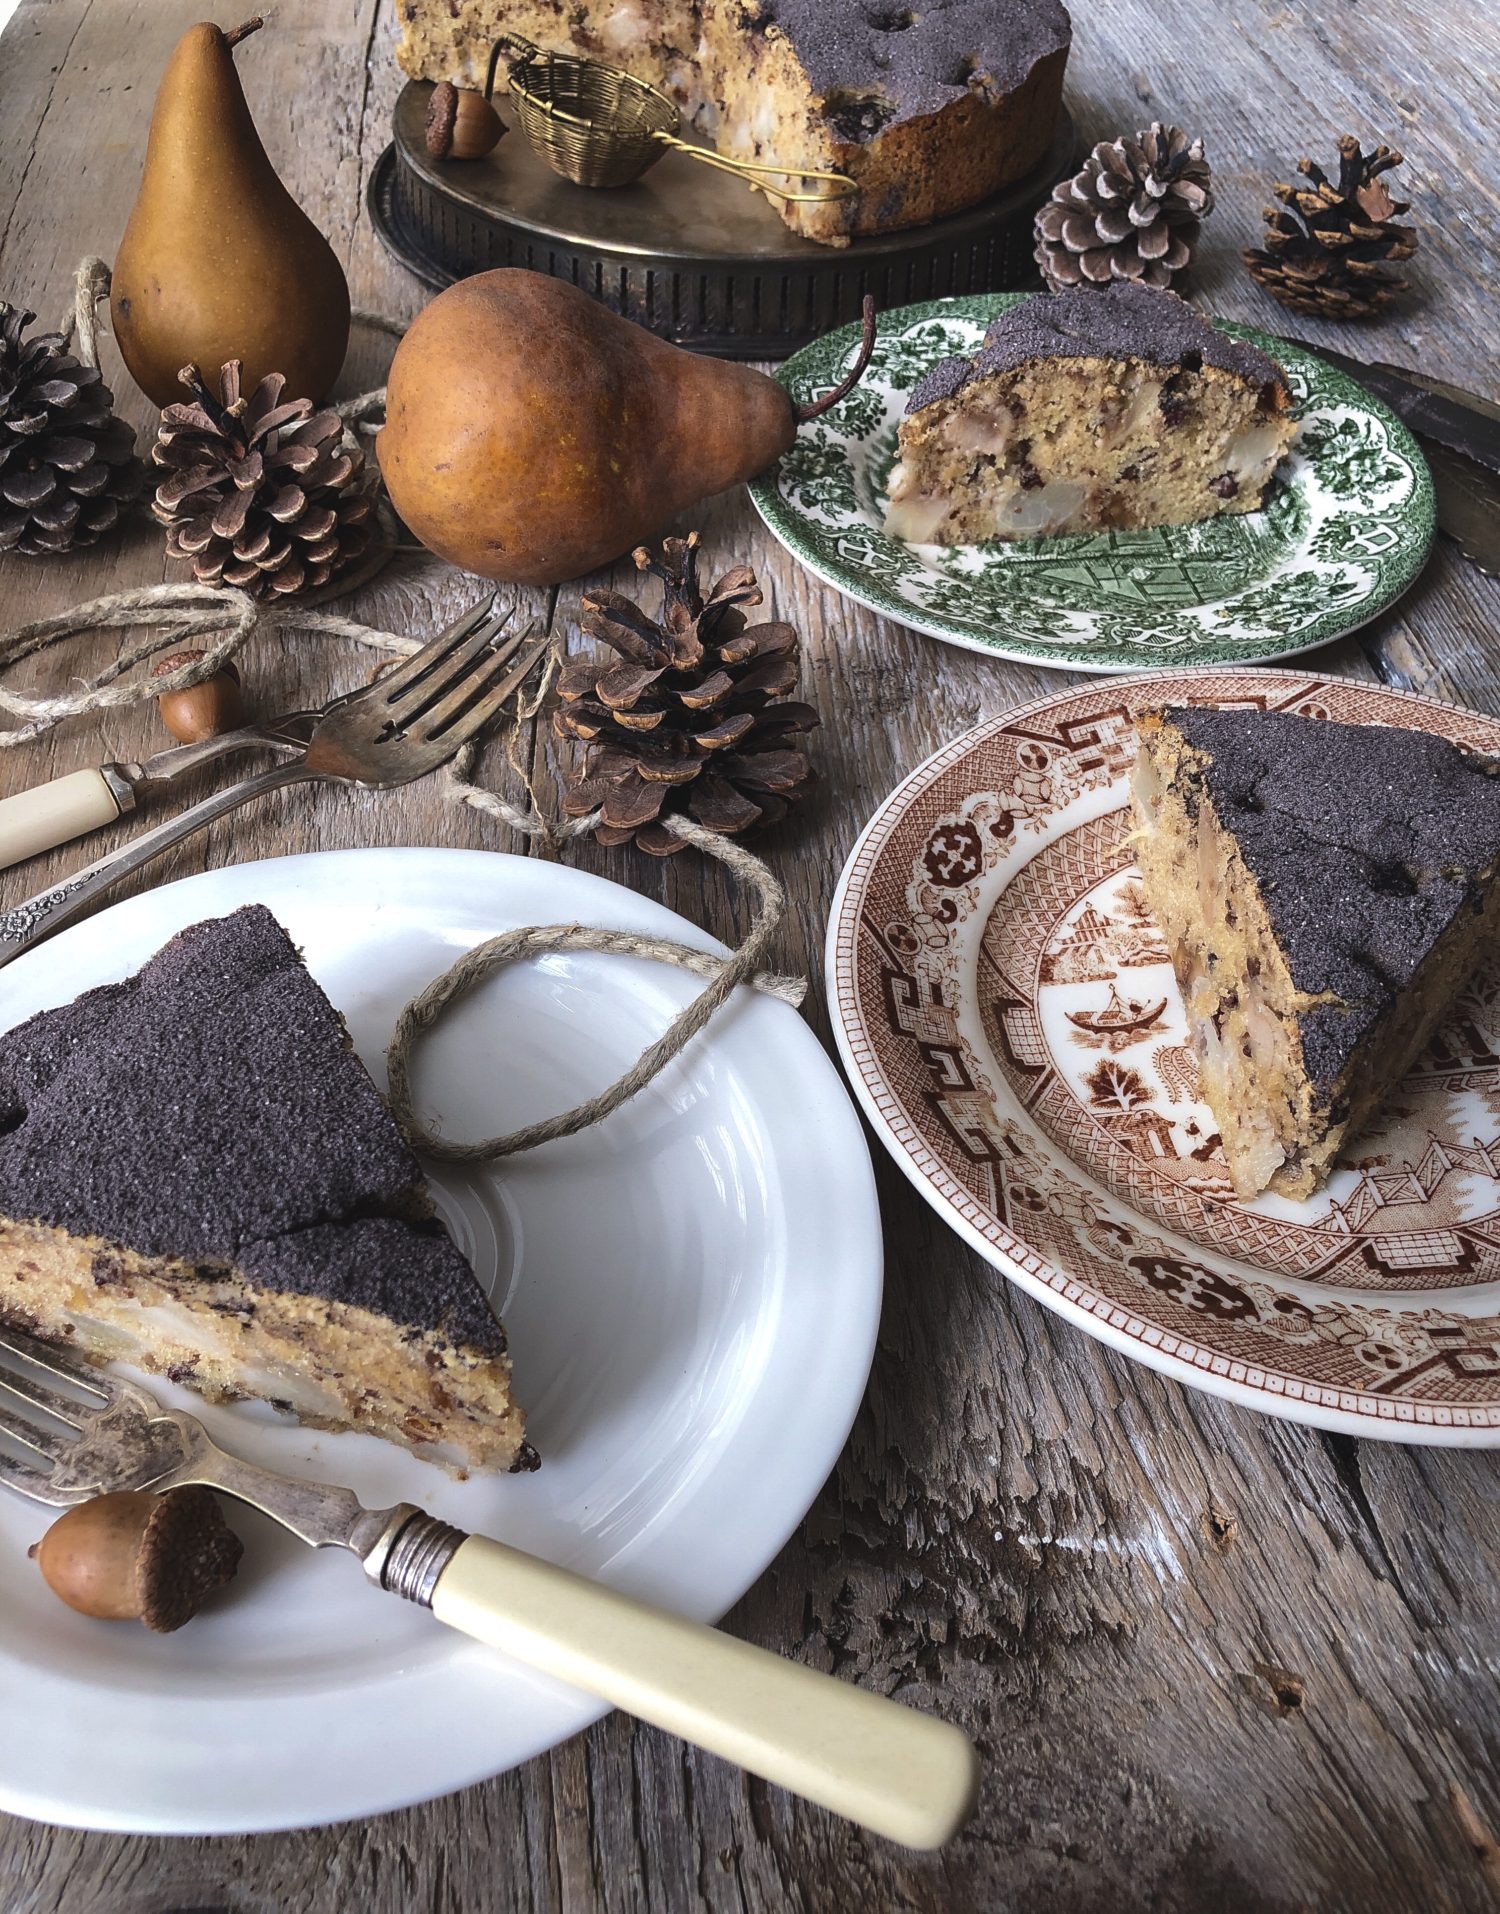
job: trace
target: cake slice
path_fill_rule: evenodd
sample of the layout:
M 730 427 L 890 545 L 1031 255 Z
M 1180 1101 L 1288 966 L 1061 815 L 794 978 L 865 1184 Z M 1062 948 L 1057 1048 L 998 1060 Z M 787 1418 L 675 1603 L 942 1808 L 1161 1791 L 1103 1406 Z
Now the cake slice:
M 1138 751 L 1132 791 L 1136 849 L 1148 900 L 1166 938 L 1186 1006 L 1204 1094 L 1213 1112 L 1236 1193 L 1306 1198 L 1324 1181 L 1343 1142 L 1375 1116 L 1383 1096 L 1410 1068 L 1500 924 L 1500 761 L 1469 754 L 1429 733 L 1241 709 L 1168 709 L 1137 721 Z
M 183 930 L 129 980 L 91 991 L 0 1036 L 0 1320 L 69 1344 L 99 1363 L 118 1358 L 192 1386 L 210 1398 L 261 1396 L 317 1426 L 375 1433 L 449 1466 L 501 1471 L 535 1464 L 512 1396 L 505 1334 L 475 1276 L 437 1220 L 418 1164 L 348 1042 L 341 1020 L 270 911 L 255 905 Z
M 1265 353 L 1218 332 L 1176 295 L 1128 280 L 1023 300 L 994 319 L 977 354 L 940 361 L 913 389 L 899 432 L 899 457 L 889 476 L 885 532 L 905 542 L 951 544 L 1178 525 L 1256 509 L 1294 433 L 1286 375 Z

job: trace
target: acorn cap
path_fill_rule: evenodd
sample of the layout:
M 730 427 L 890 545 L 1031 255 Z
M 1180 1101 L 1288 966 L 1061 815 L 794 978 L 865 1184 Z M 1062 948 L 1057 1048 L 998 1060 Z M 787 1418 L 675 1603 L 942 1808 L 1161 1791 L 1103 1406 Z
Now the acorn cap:
M 141 1621 L 155 1632 L 173 1632 L 193 1617 L 209 1595 L 235 1578 L 244 1545 L 227 1524 L 215 1495 L 200 1485 L 177 1487 L 160 1496 L 147 1524 L 137 1558 L 136 1575 Z
M 151 674 L 153 678 L 193 665 L 207 655 L 203 649 L 188 649 L 173 653 L 153 664 Z M 229 677 L 236 683 L 240 683 L 240 674 L 233 659 L 227 659 L 217 669 Z
M 435 158 L 445 158 L 451 149 L 458 108 L 458 90 L 451 81 L 442 81 L 436 85 L 430 100 L 425 126 L 425 143 L 429 154 Z

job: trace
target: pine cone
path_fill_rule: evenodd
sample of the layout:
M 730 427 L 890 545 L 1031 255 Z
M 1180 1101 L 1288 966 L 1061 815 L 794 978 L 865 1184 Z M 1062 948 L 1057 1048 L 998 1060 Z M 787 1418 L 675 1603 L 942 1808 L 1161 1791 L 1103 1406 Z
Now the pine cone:
M 372 498 L 359 486 L 364 454 L 345 443 L 342 422 L 333 410 L 315 411 L 309 399 L 279 403 L 285 380 L 279 373 L 266 376 L 248 399 L 241 395 L 241 361 L 229 361 L 220 372 L 220 400 L 212 396 L 194 365 L 178 375 L 195 399 L 165 407 L 151 459 L 165 473 L 154 494 L 153 515 L 168 528 L 167 555 L 192 562 L 198 582 L 241 588 L 257 598 L 294 594 L 319 587 L 362 555 L 368 545 Z
M 90 544 L 114 526 L 141 488 L 143 473 L 131 427 L 113 414 L 113 397 L 97 368 L 81 365 L 57 332 L 22 338 L 35 315 L 0 302 L 0 551 L 14 550 L 30 555 L 62 552 Z
M 665 858 L 686 847 L 660 820 L 682 811 L 710 830 L 731 835 L 781 819 L 809 781 L 812 772 L 796 738 L 819 724 L 817 713 L 805 703 L 783 701 L 799 682 L 798 636 L 790 624 L 770 622 L 748 627 L 740 607 L 762 603 L 762 593 L 748 567 L 727 572 L 704 598 L 696 576 L 698 536 L 665 541 L 663 563 L 641 546 L 632 554 L 638 569 L 651 572 L 662 581 L 664 603 L 656 621 L 619 593 L 603 591 L 584 596 L 583 629 L 619 653 L 623 662 L 582 662 L 566 666 L 558 681 L 557 735 L 586 742 L 584 771 L 565 792 L 564 809 L 575 818 L 602 806 L 603 820 L 594 836 L 606 846 L 634 841 L 643 851 Z
M 1149 129 L 1096 145 L 1079 174 L 1058 184 L 1035 217 L 1036 257 L 1049 290 L 1130 278 L 1163 289 L 1188 265 L 1204 219 L 1214 209 L 1209 170 L 1201 137 L 1190 141 L 1183 131 L 1155 121 Z
M 1273 189 L 1280 206 L 1265 209 L 1265 249 L 1247 248 L 1241 253 L 1248 270 L 1261 286 L 1292 310 L 1332 319 L 1369 317 L 1390 304 L 1409 282 L 1391 268 L 1414 255 L 1418 239 L 1413 229 L 1394 223 L 1410 204 L 1393 199 L 1381 175 L 1402 163 L 1402 154 L 1382 145 L 1365 156 L 1356 137 L 1346 135 L 1338 141 L 1339 169 L 1336 184 L 1312 160 L 1304 159 L 1296 169 L 1311 183 L 1310 188 L 1278 183 Z

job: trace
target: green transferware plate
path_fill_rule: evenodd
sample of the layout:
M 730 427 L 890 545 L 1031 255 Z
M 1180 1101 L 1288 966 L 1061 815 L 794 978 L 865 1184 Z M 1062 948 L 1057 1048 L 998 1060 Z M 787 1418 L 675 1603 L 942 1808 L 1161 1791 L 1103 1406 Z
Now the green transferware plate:
M 1221 666 L 1278 659 L 1319 646 L 1373 619 L 1408 588 L 1424 564 L 1436 525 L 1431 476 L 1411 434 L 1388 408 L 1310 352 L 1242 325 L 1223 323 L 1221 331 L 1260 347 L 1286 368 L 1299 420 L 1298 434 L 1261 510 L 1174 528 L 947 547 L 906 544 L 882 532 L 885 480 L 896 459 L 897 432 L 910 390 L 938 360 L 977 348 L 991 319 L 1028 295 L 1000 293 L 926 302 L 883 313 L 872 363 L 860 385 L 823 418 L 803 427 L 789 452 L 749 490 L 769 529 L 815 574 L 874 611 L 958 646 L 1030 663 L 1110 673 L 1167 665 Z M 796 400 L 814 398 L 834 385 L 858 343 L 859 327 L 849 325 L 802 349 L 777 374 Z

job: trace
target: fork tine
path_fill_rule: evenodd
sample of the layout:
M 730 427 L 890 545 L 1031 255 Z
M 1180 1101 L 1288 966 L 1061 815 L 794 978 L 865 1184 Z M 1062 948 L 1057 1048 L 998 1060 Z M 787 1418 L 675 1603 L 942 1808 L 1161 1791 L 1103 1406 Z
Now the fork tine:
M 39 1471 L 0 1453 L 0 1483 L 33 1499 L 55 1505 L 57 1500 L 50 1490 L 50 1477 L 47 1472 Z
M 495 642 L 512 615 L 513 607 L 500 618 L 486 620 L 458 651 L 444 658 L 438 668 L 388 703 L 390 717 L 406 730 L 433 705 L 453 688 L 465 682 L 477 664 L 485 664 L 490 655 L 503 660 L 509 658 L 524 641 L 526 632 L 514 633 L 499 642 Z
M 95 1412 L 93 1405 L 87 1405 L 68 1399 L 45 1385 L 32 1382 L 30 1378 L 17 1378 L 15 1371 L 0 1369 L 0 1418 L 18 1403 L 32 1411 L 41 1411 L 73 1430 L 80 1429 L 83 1417 Z
M 0 1404 L 0 1435 L 46 1461 L 55 1461 L 73 1446 L 77 1432 L 71 1429 L 67 1435 L 43 1427 L 11 1412 Z
M 72 1361 L 54 1346 L 40 1343 L 21 1333 L 8 1329 L 0 1333 L 0 1365 L 7 1358 L 20 1361 L 107 1403 L 113 1400 L 118 1392 L 117 1386 L 103 1373 L 78 1361 Z M 0 1383 L 22 1394 L 22 1384 L 35 1395 L 37 1387 L 24 1371 L 18 1372 L 13 1368 L 0 1368 Z M 72 1415 L 84 1410 L 84 1406 L 64 1400 L 64 1406 Z
M 466 641 L 472 632 L 491 617 L 494 611 L 495 593 L 490 598 L 471 607 L 454 623 L 378 681 L 384 693 L 398 692 L 415 683 Z
M 515 692 L 550 646 L 551 634 L 544 631 L 511 665 L 498 682 L 493 682 L 496 667 L 485 666 L 434 709 L 425 714 L 422 731 L 429 740 L 437 740 L 456 749 L 479 731 Z M 479 690 L 485 693 L 474 704 L 467 703 Z

